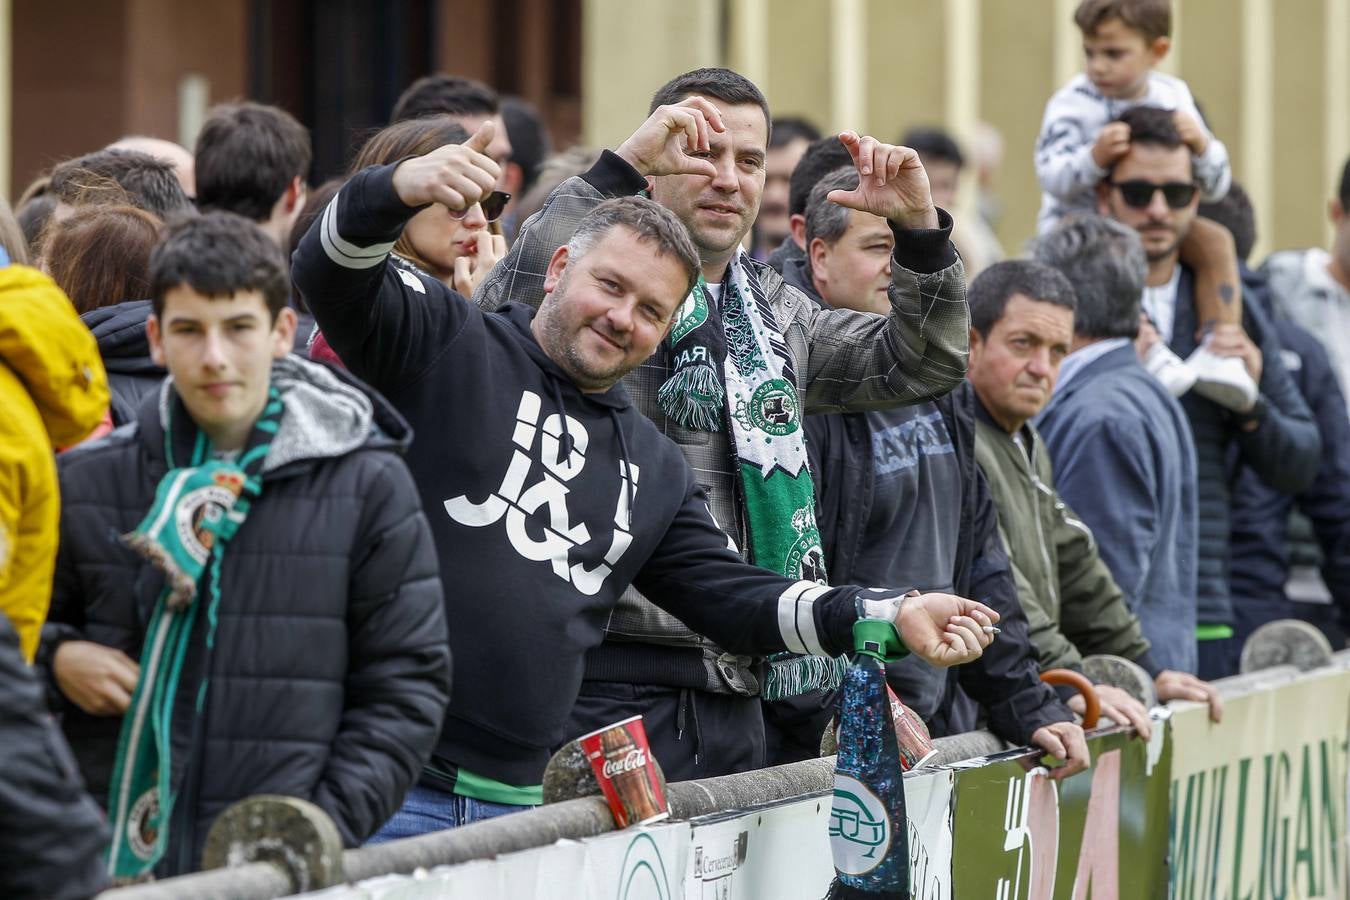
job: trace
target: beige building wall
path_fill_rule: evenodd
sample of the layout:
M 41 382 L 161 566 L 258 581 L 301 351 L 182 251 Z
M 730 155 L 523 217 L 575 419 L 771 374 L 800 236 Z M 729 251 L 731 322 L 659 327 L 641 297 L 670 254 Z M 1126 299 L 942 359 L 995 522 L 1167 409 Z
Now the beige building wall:
M 1080 37 L 1071 20 L 1075 0 L 720 0 L 587 0 L 584 11 L 583 96 L 585 139 L 598 146 L 613 146 L 639 124 L 653 90 L 674 74 L 699 65 L 730 65 L 752 76 L 763 89 L 776 113 L 806 116 L 826 128 L 854 127 L 889 141 L 914 124 L 942 124 L 966 141 L 980 119 L 1001 131 L 1006 153 L 996 189 L 1003 211 L 996 231 L 1009 252 L 1017 252 L 1032 234 L 1040 197 L 1031 160 L 1045 101 L 1081 63 Z M 1174 49 L 1165 69 L 1186 79 L 1230 153 L 1235 175 L 1251 192 L 1258 214 L 1259 241 L 1253 260 L 1272 250 L 1327 242 L 1326 206 L 1350 148 L 1350 0 L 1175 0 Z

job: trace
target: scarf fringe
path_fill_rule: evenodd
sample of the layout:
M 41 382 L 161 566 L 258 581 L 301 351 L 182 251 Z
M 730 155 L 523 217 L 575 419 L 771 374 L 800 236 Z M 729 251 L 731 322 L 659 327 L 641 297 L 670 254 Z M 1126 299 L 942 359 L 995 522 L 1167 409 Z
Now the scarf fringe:
M 125 545 L 139 554 L 164 574 L 166 581 L 164 599 L 167 607 L 171 610 L 181 610 L 190 604 L 196 597 L 196 581 L 181 568 L 168 551 L 156 540 L 151 536 L 138 531 L 122 535 L 122 540 Z
M 849 667 L 849 659 L 845 654 L 837 657 L 805 656 L 789 654 L 782 654 L 768 658 L 768 667 L 763 688 L 763 700 L 775 701 L 816 691 L 836 690 L 842 685 L 844 676 Z
M 715 370 L 709 364 L 697 364 L 681 368 L 659 388 L 657 399 L 665 414 L 685 428 L 692 430 L 715 432 L 720 430 L 724 406 L 725 390 Z

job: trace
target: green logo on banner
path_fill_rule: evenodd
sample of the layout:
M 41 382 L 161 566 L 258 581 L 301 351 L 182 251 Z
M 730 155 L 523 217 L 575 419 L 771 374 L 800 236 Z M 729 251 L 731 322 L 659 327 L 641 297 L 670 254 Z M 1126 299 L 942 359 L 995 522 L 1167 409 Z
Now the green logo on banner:
M 856 779 L 842 774 L 836 774 L 830 821 L 829 834 L 835 867 L 843 874 L 859 876 L 869 873 L 883 861 L 891 843 L 888 813 L 882 801 L 866 786 Z
M 630 843 L 625 853 L 618 884 L 617 900 L 672 900 L 673 896 L 660 850 L 654 839 L 647 833 L 639 833 Z

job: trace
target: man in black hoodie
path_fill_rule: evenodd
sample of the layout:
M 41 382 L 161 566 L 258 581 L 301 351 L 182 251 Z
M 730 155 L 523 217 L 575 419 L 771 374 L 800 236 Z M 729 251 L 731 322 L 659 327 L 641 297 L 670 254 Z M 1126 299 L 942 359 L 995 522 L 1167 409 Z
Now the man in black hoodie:
M 487 314 L 440 283 L 387 265 L 389 251 L 408 219 L 432 201 L 461 210 L 491 190 L 500 170 L 484 153 L 493 132 L 489 123 L 463 144 L 359 173 L 344 186 L 297 248 L 292 275 L 333 347 L 354 372 L 380 388 L 420 432 L 408 457 L 432 523 L 445 585 L 455 688 L 437 750 L 418 788 L 378 837 L 389 839 L 459 824 L 540 802 L 542 773 L 551 747 L 558 745 L 582 679 L 584 651 L 598 645 L 619 597 L 631 582 L 654 602 L 735 652 L 833 655 L 851 650 L 851 626 L 861 615 L 893 618 L 909 650 L 941 666 L 975 659 L 989 642 L 996 613 L 979 604 L 943 593 L 902 597 L 905 591 L 823 586 L 782 577 L 745 563 L 712 518 L 704 493 L 678 448 L 632 405 L 618 381 L 657 349 L 698 274 L 700 264 L 688 234 L 671 212 L 643 198 L 625 197 L 598 205 L 549 261 L 540 311 L 513 302 Z M 672 165 L 684 158 L 685 134 L 669 137 Z

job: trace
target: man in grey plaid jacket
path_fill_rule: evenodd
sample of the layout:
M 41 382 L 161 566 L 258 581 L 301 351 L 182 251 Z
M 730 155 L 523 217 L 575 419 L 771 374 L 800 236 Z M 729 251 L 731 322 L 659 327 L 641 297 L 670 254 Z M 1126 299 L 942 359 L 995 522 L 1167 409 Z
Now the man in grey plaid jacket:
M 819 307 L 768 267 L 741 254 L 741 246 L 759 211 L 770 118 L 766 98 L 752 82 L 726 69 L 701 69 L 677 77 L 655 93 L 649 119 L 614 152 L 606 151 L 590 171 L 563 183 L 524 225 L 516 243 L 473 298 L 486 310 L 511 300 L 540 304 L 548 261 L 586 213 L 605 199 L 647 191 L 683 221 L 700 253 L 714 316 L 721 316 L 722 285 L 732 263 L 745 266 L 767 300 L 778 332 L 770 337 L 785 346 L 800 411 L 824 413 L 890 408 L 937 398 L 961 383 L 966 367 L 969 320 L 963 267 L 950 242 L 951 217 L 932 204 L 927 176 L 913 151 L 845 132 L 841 136 L 862 176 L 859 188 L 831 199 L 887 218 L 896 237 L 887 317 Z M 629 589 L 608 624 L 605 644 L 588 654 L 586 678 L 569 727 L 578 735 L 631 715 L 642 714 L 655 753 L 670 780 L 708 777 L 764 766 L 764 725 L 759 700 L 763 670 L 757 660 L 729 655 Z M 668 418 L 656 395 L 671 374 L 672 357 L 664 348 L 623 380 L 634 403 L 679 445 L 707 493 L 715 519 L 739 548 L 751 545 L 735 446 L 727 426 L 715 431 L 691 430 Z

